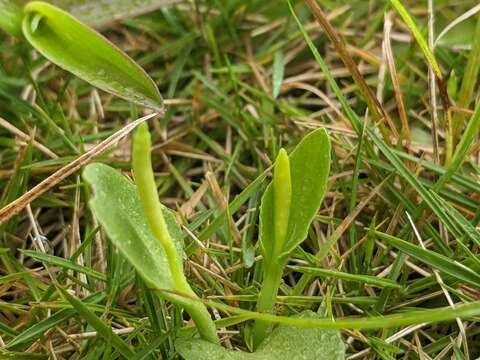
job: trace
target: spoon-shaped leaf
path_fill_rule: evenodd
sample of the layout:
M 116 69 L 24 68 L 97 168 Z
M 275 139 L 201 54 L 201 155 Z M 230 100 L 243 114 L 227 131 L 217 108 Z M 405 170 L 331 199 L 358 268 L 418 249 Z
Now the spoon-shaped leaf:
M 345 355 L 345 347 L 338 331 L 333 330 L 300 328 L 284 325 L 277 327 L 255 352 L 251 353 L 228 350 L 220 346 L 198 339 L 181 339 L 176 342 L 176 346 L 177 350 L 184 359 L 189 360 L 278 360 L 282 359 L 297 360 L 343 360 Z M 306 318 L 318 318 L 318 315 L 310 311 L 306 311 L 299 316 Z
M 25 14 L 22 25 L 23 33 L 32 46 L 52 62 L 97 87 L 125 99 L 156 110 L 161 110 L 163 106 L 162 98 L 155 84 L 145 71 L 130 58 L 105 38 L 66 12 L 48 3 L 38 1 L 34 1 L 27 4 L 24 9 Z
M 152 233 L 147 223 L 135 186 L 124 176 L 112 168 L 103 164 L 96 163 L 86 166 L 82 177 L 92 186 L 94 194 L 90 204 L 96 216 L 112 242 L 129 261 L 152 288 L 174 290 L 172 277 L 169 271 L 168 262 L 164 250 Z M 171 211 L 162 206 L 163 213 L 170 235 L 175 242 L 179 260 L 182 259 L 181 231 Z

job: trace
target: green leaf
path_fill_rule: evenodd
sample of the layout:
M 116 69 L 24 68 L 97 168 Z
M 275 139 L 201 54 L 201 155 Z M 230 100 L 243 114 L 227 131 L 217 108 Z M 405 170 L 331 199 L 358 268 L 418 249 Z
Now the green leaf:
M 19 344 L 20 344 L 37 339 L 40 335 L 44 333 L 50 329 L 66 321 L 75 315 L 76 311 L 72 309 L 63 309 L 48 317 L 42 320 L 37 322 L 23 331 L 10 341 L 7 345 L 8 348 L 11 348 Z M 98 303 L 104 299 L 104 294 L 98 293 L 82 299 L 86 303 Z
M 96 216 L 106 232 L 109 238 L 117 248 L 131 263 L 149 286 L 158 289 L 174 290 L 174 286 L 164 249 L 152 233 L 148 225 L 135 187 L 129 180 L 114 169 L 106 165 L 95 163 L 87 166 L 83 173 L 83 177 L 92 187 L 94 191 L 94 196 L 90 204 Z M 162 205 L 163 214 L 170 234 L 175 244 L 179 259 L 182 259 L 182 235 L 173 213 Z M 166 299 L 171 299 L 168 294 L 162 294 Z M 183 266 L 179 260 L 181 269 Z
M 320 206 L 327 188 L 327 183 L 330 167 L 330 143 L 328 135 L 324 129 L 318 129 L 307 135 L 297 146 L 290 156 L 291 188 L 291 200 L 287 234 L 283 248 L 278 255 L 285 259 L 306 237 L 309 227 Z M 274 256 L 275 235 L 274 216 L 274 190 L 271 182 L 263 195 L 260 213 L 260 239 L 262 252 L 265 258 Z
M 467 237 L 476 243 L 477 246 L 480 246 L 480 233 L 475 226 L 466 219 L 459 211 L 444 200 L 440 196 L 431 190 L 430 193 L 443 207 L 446 214 L 451 220 L 459 230 L 460 234 Z
M 102 274 L 87 267 L 82 266 L 70 260 L 68 260 L 55 256 L 47 254 L 40 252 L 29 250 L 19 249 L 20 252 L 38 261 L 45 262 L 67 269 L 71 270 L 88 275 L 94 278 L 102 281 L 106 281 L 106 276 Z
M 35 1 L 27 4 L 24 9 L 25 14 L 22 25 L 24 35 L 33 47 L 52 62 L 88 82 L 94 86 L 132 102 L 157 110 L 163 110 L 163 100 L 154 82 L 139 65 L 105 38 L 66 12 L 52 5 L 43 2 Z
M 277 360 L 281 359 L 298 360 L 343 360 L 345 355 L 345 348 L 340 335 L 338 331 L 319 329 L 308 329 L 285 325 L 278 326 L 254 353 L 241 352 L 229 350 L 200 339 L 181 339 L 176 342 L 176 349 L 185 360 Z M 319 318 L 318 314 L 307 311 L 298 316 L 300 318 Z
M 468 155 L 468 151 L 477 138 L 480 128 L 480 104 L 478 104 L 475 109 L 474 113 L 468 121 L 468 124 L 466 128 L 456 149 L 450 164 L 446 172 L 440 177 L 435 185 L 434 189 L 439 189 L 451 179 L 453 175 L 457 173 L 461 166 L 464 162 Z

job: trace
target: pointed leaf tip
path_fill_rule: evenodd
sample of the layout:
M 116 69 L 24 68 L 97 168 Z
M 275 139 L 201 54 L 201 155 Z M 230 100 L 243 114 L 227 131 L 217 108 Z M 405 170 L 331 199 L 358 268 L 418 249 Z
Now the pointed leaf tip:
M 103 90 L 137 104 L 159 111 L 163 110 L 163 100 L 155 84 L 145 71 L 129 57 L 104 37 L 66 12 L 50 4 L 39 1 L 34 1 L 27 4 L 24 9 L 25 15 L 23 19 L 22 28 L 24 35 L 32 46 L 48 59 L 57 65 L 93 85 Z

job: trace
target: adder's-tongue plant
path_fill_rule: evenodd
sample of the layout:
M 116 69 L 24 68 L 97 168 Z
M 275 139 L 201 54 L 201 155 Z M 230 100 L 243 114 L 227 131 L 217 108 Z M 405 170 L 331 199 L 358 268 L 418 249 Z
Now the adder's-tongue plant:
M 237 359 L 277 359 L 279 354 L 286 355 L 281 349 L 289 346 L 281 338 L 298 332 L 280 327 L 258 348 L 268 333 L 269 323 L 259 320 L 255 324 L 253 341 L 258 353 L 231 353 L 220 347 L 214 324 L 208 311 L 187 282 L 182 265 L 182 234 L 173 214 L 159 200 L 151 163 L 151 140 L 147 124 L 142 123 L 133 138 L 133 169 L 136 186 L 114 169 L 103 164 L 91 164 L 85 167 L 83 178 L 93 187 L 94 195 L 90 202 L 93 211 L 113 244 L 135 269 L 149 287 L 163 298 L 184 308 L 190 314 L 202 339 L 185 339 L 177 347 L 186 360 L 211 359 L 222 359 L 230 355 Z M 27 2 L 12 0 L 0 0 L 0 28 L 15 36 L 23 37 L 40 53 L 57 65 L 99 88 L 137 104 L 163 112 L 163 100 L 154 82 L 139 65 L 97 32 L 60 8 L 42 1 Z M 284 268 L 292 252 L 307 236 L 308 230 L 321 204 L 326 188 L 330 164 L 330 143 L 326 131 L 319 129 L 306 136 L 289 156 L 285 150 L 280 150 L 274 166 L 273 180 L 264 193 L 260 210 L 260 247 L 263 257 L 263 280 L 258 300 L 257 311 L 273 312 Z M 307 355 L 312 342 L 331 350 L 320 351 L 320 355 L 340 359 L 344 351 L 338 333 L 329 334 L 318 330 L 302 331 L 301 336 L 292 336 L 294 351 L 298 345 Z M 209 349 L 201 358 L 192 346 L 196 344 Z M 319 350 L 305 358 L 318 360 Z M 129 8 L 128 1 L 121 0 Z
M 306 136 L 289 156 L 284 149 L 280 150 L 274 166 L 272 182 L 268 186 L 263 196 L 260 211 L 260 247 L 263 257 L 263 280 L 257 304 L 257 311 L 264 312 L 273 312 L 284 268 L 293 250 L 304 241 L 307 236 L 308 230 L 321 205 L 326 189 L 330 165 L 330 143 L 326 130 L 318 129 Z M 263 341 L 268 332 L 269 324 L 260 320 L 255 323 L 253 335 L 253 341 L 255 349 Z
M 89 202 L 93 212 L 112 243 L 122 256 L 126 258 L 153 293 L 185 309 L 194 321 L 201 337 L 211 343 L 218 344 L 214 324 L 206 308 L 189 286 L 185 278 L 182 263 L 183 252 L 182 231 L 176 221 L 173 213 L 159 202 L 151 166 L 150 143 L 150 135 L 145 123 L 134 136 L 133 155 L 133 164 L 137 187 L 118 171 L 104 164 L 96 163 L 87 165 L 82 176 L 93 189 L 93 196 Z
M 182 260 L 178 258 L 178 254 L 164 218 L 161 204 L 158 198 L 157 187 L 155 183 L 151 160 L 151 139 L 147 124 L 143 123 L 138 128 L 134 136 L 132 164 L 138 193 L 146 218 L 148 224 L 153 234 L 165 251 L 169 269 L 173 280 L 174 290 L 191 298 L 191 301 L 183 299 L 180 301 L 194 321 L 200 334 L 204 339 L 214 343 L 218 343 L 215 326 L 205 306 L 199 301 L 197 296 L 188 283 L 180 265 Z

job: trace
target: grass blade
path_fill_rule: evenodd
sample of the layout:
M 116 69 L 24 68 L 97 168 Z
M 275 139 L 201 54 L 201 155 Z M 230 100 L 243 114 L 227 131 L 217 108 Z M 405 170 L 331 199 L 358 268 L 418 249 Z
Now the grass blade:
M 40 335 L 44 333 L 49 329 L 54 327 L 66 321 L 75 315 L 76 311 L 71 309 L 64 309 L 57 312 L 51 316 L 43 320 L 36 323 L 30 327 L 20 333 L 6 345 L 9 349 L 23 343 L 37 339 Z M 99 302 L 103 300 L 105 296 L 102 294 L 94 294 L 84 299 L 85 302 L 94 304 Z
M 310 267 L 300 266 L 287 266 L 287 268 L 293 271 L 305 274 L 316 276 L 323 278 L 330 277 L 351 281 L 374 285 L 381 287 L 397 288 L 398 289 L 403 287 L 394 281 L 389 279 L 383 279 L 373 276 L 357 274 L 347 273 L 329 269 L 314 268 Z
M 74 262 L 55 256 L 36 251 L 19 249 L 20 252 L 36 260 L 59 266 L 65 269 L 72 270 L 81 273 L 83 273 L 94 278 L 102 281 L 106 281 L 106 276 L 102 274 L 87 267 L 79 265 Z
M 64 289 L 60 286 L 56 287 L 66 299 L 70 303 L 77 313 L 83 317 L 106 341 L 111 343 L 120 353 L 127 358 L 132 358 L 134 355 L 134 353 L 128 345 L 116 334 L 112 331 L 111 327 L 107 326 L 105 322 L 94 314 L 94 313 L 77 298 L 71 295 Z
M 420 247 L 400 239 L 391 235 L 376 231 L 375 232 L 376 235 L 398 249 L 412 257 L 447 274 L 472 285 L 478 287 L 480 283 L 480 276 L 474 271 L 464 265 L 457 262 L 447 257 L 427 249 L 423 249 Z
M 435 57 L 421 33 L 420 30 L 414 20 L 411 16 L 408 11 L 399 0 L 390 0 L 390 2 L 402 18 L 412 33 L 414 37 L 421 49 L 423 53 L 429 64 L 433 70 L 438 79 L 443 80 L 443 74 L 438 63 L 435 58 Z

